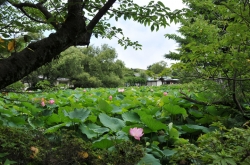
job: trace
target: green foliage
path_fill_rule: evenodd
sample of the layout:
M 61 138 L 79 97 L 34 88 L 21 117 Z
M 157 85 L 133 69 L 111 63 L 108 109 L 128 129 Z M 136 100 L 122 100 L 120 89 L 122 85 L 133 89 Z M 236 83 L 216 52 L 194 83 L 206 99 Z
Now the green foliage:
M 88 48 L 81 48 L 71 47 L 65 51 L 61 53 L 60 59 L 55 60 L 51 63 L 47 65 L 42 67 L 27 77 L 26 79 L 31 79 L 31 82 L 37 76 L 42 75 L 52 82 L 55 82 L 58 77 L 61 77 L 70 79 L 70 83 L 76 87 L 83 87 L 87 88 L 94 87 L 117 87 L 122 85 L 125 83 L 123 82 L 125 66 L 123 62 L 117 59 L 117 55 L 115 49 L 104 44 L 100 47 L 89 46 Z M 43 89 L 42 85 L 40 88 Z
M 142 46 L 136 41 L 131 41 L 128 37 L 124 36 L 122 29 L 110 23 L 123 19 L 124 20 L 130 19 L 142 25 L 150 27 L 151 31 L 157 31 L 162 27 L 166 27 L 172 22 L 177 22 L 177 18 L 180 17 L 182 10 L 178 10 L 172 11 L 161 2 L 150 1 L 148 4 L 140 6 L 132 0 L 94 0 L 82 1 L 80 0 L 76 3 L 65 1 L 42 1 L 37 0 L 33 1 L 8 1 L 8 3 L 1 3 L 1 11 L 0 16 L 1 20 L 0 27 L 0 50 L 4 55 L 0 55 L 6 65 L 1 65 L 6 74 L 2 74 L 1 89 L 12 83 L 19 80 L 30 73 L 58 58 L 60 53 L 71 46 L 89 46 L 92 37 L 98 37 L 110 39 L 117 39 L 117 42 L 125 48 L 131 46 L 137 50 Z M 91 72 L 84 69 L 86 65 L 90 70 L 95 72 L 93 76 L 91 73 L 89 78 L 91 83 L 90 87 L 96 87 L 92 84 L 96 79 L 94 78 L 105 80 L 100 83 L 104 87 L 114 87 L 125 83 L 119 80 L 122 79 L 121 65 L 122 61 L 115 61 L 116 65 L 110 68 L 110 61 L 104 61 L 101 54 L 93 60 L 86 59 L 88 64 L 80 64 L 82 69 L 87 73 Z M 50 69 L 43 68 L 47 74 L 45 75 L 48 79 L 59 78 L 55 76 L 61 72 L 51 66 Z M 31 34 L 40 34 L 46 32 L 51 32 L 51 35 L 43 39 L 38 36 Z M 83 87 L 81 78 L 87 76 L 78 77 L 74 74 L 75 82 L 78 81 L 78 87 Z M 116 53 L 111 54 L 108 48 L 104 56 L 114 56 Z M 101 70 L 97 63 L 101 63 L 99 57 L 102 58 Z M 78 61 L 69 58 L 71 64 Z M 11 67 L 7 63 L 15 65 L 14 60 L 18 66 Z M 112 76 L 112 82 L 105 76 Z M 21 62 L 19 61 L 30 60 L 34 62 Z M 64 74 L 71 76 L 70 72 Z M 31 52 L 37 55 L 32 56 Z M 13 54 L 17 55 L 9 58 Z M 114 72 L 109 75 L 105 74 L 108 73 Z M 43 52 L 38 50 L 42 49 Z M 33 59 L 29 57 L 31 55 Z
M 24 89 L 24 85 L 21 81 L 17 81 L 19 82 L 16 82 L 10 85 L 5 88 L 7 91 L 23 91 Z
M 110 39 L 116 37 L 119 33 L 118 43 L 126 48 L 129 46 L 133 46 L 136 50 L 142 47 L 137 41 L 132 41 L 128 38 L 124 36 L 122 29 L 112 25 L 109 20 L 112 19 L 116 21 L 121 20 L 125 20 L 129 19 L 144 25 L 150 27 L 151 31 L 158 31 L 160 27 L 165 27 L 169 25 L 169 19 L 172 23 L 172 21 L 177 22 L 177 18 L 181 11 L 170 12 L 170 9 L 164 5 L 161 1 L 157 2 L 151 1 L 146 5 L 140 6 L 131 0 L 126 0 L 121 3 L 114 9 L 112 9 L 112 12 L 107 12 L 95 27 L 92 33 L 94 37 L 101 37 Z M 21 10 L 16 6 L 14 6 L 20 2 L 12 3 L 1 3 L 1 10 L 3 11 L 0 15 L 2 19 L 2 23 L 0 23 L 0 27 L 4 27 L 2 28 L 1 33 L 4 38 L 12 37 L 16 35 L 16 28 L 21 35 L 22 33 L 22 37 L 26 38 L 31 35 L 26 35 L 27 32 L 32 33 L 39 33 L 48 30 L 56 29 L 56 25 L 62 25 L 67 18 L 68 14 L 67 7 L 65 6 L 71 5 L 67 2 L 56 1 L 54 2 L 45 2 L 38 4 L 43 6 L 45 11 L 49 11 L 49 16 L 47 15 L 45 16 L 42 10 L 38 7 L 29 7 L 35 5 L 36 2 L 29 2 L 30 5 L 25 6 L 23 10 Z M 88 20 L 92 20 L 94 17 L 96 12 L 109 1 L 91 1 L 93 0 L 84 2 L 84 17 L 88 18 Z M 12 26 L 5 29 L 5 26 L 11 21 Z M 22 17 L 22 11 L 25 12 L 25 15 L 29 15 L 29 17 Z M 24 39 L 26 43 L 28 39 Z
M 172 76 L 172 72 L 171 68 L 169 68 L 168 69 L 167 64 L 165 61 L 162 61 L 158 62 L 148 66 L 146 71 L 145 74 L 150 77 L 155 79 L 159 79 L 161 76 L 161 78 L 163 77 Z
M 39 89 L 47 90 L 51 88 L 51 83 L 47 80 L 42 80 L 38 82 L 35 87 Z
M 171 162 L 178 162 L 181 164 L 218 164 L 220 165 L 225 164 L 229 164 L 233 165 L 240 164 L 245 165 L 250 163 L 249 146 L 250 142 L 249 137 L 250 133 L 250 129 L 238 128 L 227 129 L 223 128 L 225 129 L 220 129 L 200 136 L 197 141 L 197 144 L 188 143 L 181 145 L 177 146 L 176 152 L 171 159 Z M 219 126 L 215 122 L 214 126 Z
M 112 147 L 111 150 L 110 148 L 111 152 L 107 152 L 104 154 L 103 155 L 102 160 L 104 161 L 100 161 L 101 164 L 105 164 L 116 165 L 121 165 L 136 164 L 139 162 L 144 155 L 145 152 L 142 146 L 138 144 L 135 144 L 130 141 L 127 141 L 116 144 L 115 142 L 113 149 Z
M 46 156 L 49 145 L 49 143 L 47 139 L 43 136 L 42 132 L 30 130 L 28 129 L 21 129 L 1 126 L 0 129 L 0 160 L 0 164 L 5 162 L 8 160 L 14 162 L 11 164 L 26 164 L 30 163 L 34 164 L 38 164 L 44 160 L 46 160 Z M 32 150 L 32 147 L 36 149 L 38 150 Z
M 126 81 L 127 85 L 132 86 L 136 86 L 138 83 L 141 87 L 141 85 L 145 85 L 146 83 L 146 79 L 141 77 L 127 77 L 125 81 Z
M 185 19 L 181 19 L 181 26 L 179 29 L 180 36 L 171 34 L 165 36 L 179 43 L 178 53 L 171 52 L 165 56 L 166 58 L 179 59 L 181 62 L 171 67 L 179 74 L 178 76 L 185 81 L 197 80 L 205 86 L 208 85 L 214 89 L 218 89 L 218 93 L 223 94 L 223 100 L 229 102 L 238 109 L 241 113 L 244 113 L 246 109 L 241 105 L 249 101 L 249 69 L 250 69 L 248 60 L 249 58 L 249 53 L 248 39 L 250 34 L 249 31 L 249 10 L 248 5 L 242 1 L 233 0 L 231 1 L 217 1 L 207 0 L 203 1 L 195 0 L 187 0 L 183 1 L 191 8 L 187 9 L 184 15 Z M 212 82 L 218 82 L 216 84 Z M 211 84 L 208 83 L 210 80 Z
M 148 70 L 152 71 L 154 74 L 159 74 L 167 67 L 167 63 L 163 61 L 161 61 L 156 63 L 155 63 L 149 66 L 148 65 Z
M 3 94 L 0 98 L 0 124 L 8 128 L 12 126 L 14 130 L 21 127 L 30 130 L 41 130 L 41 137 L 45 141 L 32 141 L 27 143 L 39 149 L 43 154 L 37 161 L 41 160 L 52 161 L 56 164 L 59 162 L 70 163 L 74 162 L 80 164 L 123 164 L 131 164 L 131 162 L 138 162 L 142 165 L 148 162 L 155 164 L 175 164 L 183 162 L 190 163 L 204 162 L 210 164 L 214 162 L 217 158 L 222 161 L 220 154 L 226 153 L 225 161 L 234 161 L 238 164 L 239 160 L 248 162 L 248 158 L 242 160 L 244 153 L 250 152 L 243 146 L 249 146 L 249 133 L 248 129 L 241 129 L 243 124 L 246 128 L 249 123 L 248 116 L 240 113 L 230 106 L 213 104 L 214 99 L 218 100 L 219 96 L 212 91 L 204 90 L 203 87 L 196 84 L 178 84 L 169 86 L 151 87 L 146 86 L 138 87 L 125 87 L 123 93 L 116 88 L 77 88 L 74 90 L 67 89 L 50 92 L 25 92 L 21 94 L 13 93 Z M 130 129 L 135 127 L 143 129 L 143 135 L 139 141 L 130 135 Z M 0 161 L 19 161 L 19 158 L 13 159 L 4 155 Z M 216 147 L 210 146 L 205 146 L 211 143 L 214 138 Z M 7 150 L 15 149 L 15 146 L 10 146 Z M 231 156 L 235 154 L 239 152 L 232 160 Z M 34 136 L 24 136 L 24 138 L 30 138 Z M 50 103 L 51 98 L 56 102 Z M 216 149 L 216 155 L 212 149 Z M 241 146 L 237 148 L 232 148 L 235 146 Z M 30 131 L 31 134 L 38 134 Z M 167 91 L 167 95 L 162 94 Z M 108 98 L 112 95 L 112 100 Z M 42 101 L 46 105 L 41 105 Z M 26 151 L 30 153 L 30 148 Z M 54 164 L 46 162 L 45 164 Z
M 90 165 L 103 164 L 124 165 L 131 164 L 138 162 L 143 156 L 145 151 L 141 145 L 135 144 L 129 141 L 121 141 L 115 145 L 110 151 L 102 150 L 93 148 L 91 142 L 86 142 L 78 136 L 76 132 L 72 131 L 67 131 L 63 130 L 55 134 L 51 134 L 48 136 L 44 136 L 42 132 L 36 131 L 32 131 L 25 129 L 4 127 L 0 127 L 1 136 L 0 143 L 1 141 L 0 152 L 0 162 L 6 164 L 37 164 L 41 165 L 50 164 L 63 164 L 67 165 L 74 164 L 78 164 L 82 165 L 86 164 Z

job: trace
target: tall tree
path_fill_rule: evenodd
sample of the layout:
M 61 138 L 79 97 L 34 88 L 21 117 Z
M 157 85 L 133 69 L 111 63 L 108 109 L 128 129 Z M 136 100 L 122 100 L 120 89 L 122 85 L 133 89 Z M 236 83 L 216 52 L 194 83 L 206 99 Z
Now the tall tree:
M 115 49 L 105 44 L 100 47 L 89 46 L 88 48 L 84 48 L 70 47 L 65 51 L 61 53 L 60 58 L 53 61 L 48 65 L 43 66 L 33 73 L 31 73 L 35 76 L 30 75 L 25 78 L 26 81 L 30 79 L 32 80 L 36 80 L 37 74 L 45 78 L 51 82 L 55 82 L 57 78 L 69 78 L 75 87 L 116 87 L 123 84 L 123 80 L 125 65 L 122 61 L 117 59 L 117 55 Z
M 7 58 L 0 59 L 0 89 L 22 78 L 38 68 L 58 57 L 59 54 L 71 46 L 78 45 L 84 46 L 90 44 L 91 36 L 100 37 L 113 38 L 118 33 L 123 35 L 122 29 L 111 25 L 108 20 L 114 17 L 117 21 L 121 19 L 131 19 L 147 26 L 151 26 L 151 30 L 158 30 L 160 26 L 168 26 L 167 19 L 173 20 L 176 19 L 176 15 L 170 12 L 170 10 L 161 1 L 157 2 L 151 1 L 147 6 L 140 6 L 131 0 L 75 0 L 61 1 L 53 0 L 49 1 L 45 0 L 19 1 L 13 0 L 9 0 L 5 3 L 1 3 L 0 6 L 1 11 L 0 16 L 1 20 L 0 24 L 1 44 L 1 49 L 7 49 L 12 54 Z M 22 36 L 24 38 L 23 42 L 27 42 L 27 38 L 26 34 L 29 32 L 41 32 L 47 30 L 53 30 L 55 33 L 50 34 L 49 37 L 30 43 L 23 49 L 19 51 L 15 48 L 17 43 L 16 38 Z M 117 41 L 126 48 L 128 46 L 133 46 L 137 48 L 140 46 L 137 42 L 133 42 L 124 36 Z M 115 5 L 114 7 L 115 2 L 119 2 Z
M 250 80 L 250 73 L 249 75 L 250 67 L 249 63 L 250 55 L 249 53 L 250 49 L 250 44 L 249 40 L 250 34 L 250 4 L 246 1 L 239 1 L 235 0 L 225 1 L 220 0 L 216 1 L 210 0 L 205 0 L 201 1 L 197 0 L 183 0 L 190 8 L 186 13 L 184 19 L 180 20 L 182 25 L 179 30 L 182 36 L 174 35 L 165 35 L 168 37 L 177 41 L 180 44 L 179 53 L 171 52 L 165 56 L 168 58 L 175 59 L 179 59 L 182 63 L 176 65 L 176 68 L 181 67 L 181 69 L 192 74 L 185 74 L 185 76 L 191 76 L 195 79 L 200 79 L 207 81 L 215 82 L 216 80 L 215 86 L 219 86 L 218 91 L 224 98 L 227 101 L 231 100 L 233 104 L 239 111 L 243 112 L 242 102 L 249 102 L 250 86 L 248 85 Z
M 147 67 L 147 71 L 146 71 L 149 76 L 154 77 L 159 77 L 170 76 L 171 74 L 171 69 L 169 68 L 167 68 L 167 63 L 164 61 L 159 61 L 161 62 L 157 62 Z

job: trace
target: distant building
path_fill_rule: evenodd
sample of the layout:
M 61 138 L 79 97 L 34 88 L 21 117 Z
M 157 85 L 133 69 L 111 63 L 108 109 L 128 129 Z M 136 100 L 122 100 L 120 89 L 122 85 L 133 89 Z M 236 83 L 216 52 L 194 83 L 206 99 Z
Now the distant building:
M 74 85 L 72 85 L 70 79 L 66 78 L 56 78 L 58 79 L 54 80 L 53 84 L 56 86 L 61 85 L 67 87 L 65 88 L 74 87 Z M 29 88 L 32 87 L 32 83 L 34 82 L 29 82 L 26 80 L 23 81 L 23 82 L 25 86 L 26 90 L 27 89 Z M 45 77 L 41 75 L 39 75 L 38 78 L 40 81 L 43 80 L 48 80 L 47 77 Z
M 179 79 L 173 79 L 170 77 L 166 77 L 156 78 L 148 77 L 147 80 L 147 86 L 160 86 L 166 84 L 177 84 L 179 81 Z
M 171 79 L 173 78 L 166 76 L 168 77 L 162 77 L 158 79 L 163 83 L 161 84 L 175 84 L 179 83 L 179 79 Z
M 54 84 L 57 86 L 60 84 L 64 84 L 65 86 L 69 87 L 73 86 L 70 84 L 70 79 L 66 78 L 57 78 Z
M 162 81 L 158 79 L 155 79 L 150 77 L 148 78 L 147 79 L 147 86 L 158 86 L 162 85 Z

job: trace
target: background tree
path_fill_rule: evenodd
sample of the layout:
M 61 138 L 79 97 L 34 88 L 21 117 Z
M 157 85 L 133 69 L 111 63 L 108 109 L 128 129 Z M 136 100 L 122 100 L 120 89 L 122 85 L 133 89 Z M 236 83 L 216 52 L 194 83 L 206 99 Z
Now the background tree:
M 151 77 L 155 78 L 155 79 L 160 77 L 161 78 L 167 76 L 171 76 L 172 71 L 171 70 L 171 69 L 167 67 L 167 63 L 164 61 L 159 61 L 161 62 L 157 62 L 147 67 L 147 69 L 146 74 Z
M 36 82 L 32 85 L 37 83 L 36 79 L 39 75 L 43 79 L 49 80 L 52 84 L 59 78 L 66 78 L 70 79 L 72 84 L 76 87 L 116 87 L 124 84 L 123 79 L 125 66 L 123 62 L 117 59 L 117 54 L 114 48 L 108 46 L 104 44 L 100 47 L 89 46 L 88 48 L 83 48 L 71 47 L 65 51 L 60 54 L 61 58 L 55 60 L 51 63 L 40 68 L 36 71 L 30 75 L 25 78 L 25 81 L 29 81 L 27 80 L 30 79 L 30 83 L 33 79 Z
M 153 72 L 153 73 L 158 75 L 159 74 L 167 67 L 167 63 L 164 61 L 159 61 L 161 62 L 157 62 L 147 67 L 147 69 Z
M 113 18 L 118 21 L 120 19 L 131 19 L 146 26 L 150 26 L 152 31 L 154 30 L 158 30 L 160 26 L 168 26 L 167 19 L 174 20 L 178 12 L 171 13 L 169 9 L 161 1 L 157 2 L 151 1 L 147 6 L 139 6 L 131 0 L 78 0 L 58 1 L 36 0 L 22 2 L 18 1 L 10 0 L 5 3 L 1 3 L 0 7 L 1 11 L 0 16 L 1 20 L 0 25 L 1 44 L 4 45 L 11 55 L 0 60 L 0 89 L 1 89 L 12 83 L 21 79 L 45 64 L 50 63 L 53 59 L 57 58 L 59 54 L 71 46 L 79 45 L 80 46 L 86 46 L 90 44 L 91 36 L 99 37 L 112 38 L 118 34 L 122 35 L 117 42 L 125 47 L 132 46 L 136 48 L 140 48 L 140 44 L 131 41 L 123 35 L 122 29 L 111 25 L 108 21 Z M 23 49 L 17 50 L 16 46 L 21 42 L 26 42 L 25 38 L 28 32 L 37 33 L 43 32 L 46 30 L 51 30 L 55 31 L 46 38 L 30 43 Z M 15 39 L 23 37 L 24 41 L 18 41 Z M 118 2 L 116 6 L 113 8 L 114 2 Z

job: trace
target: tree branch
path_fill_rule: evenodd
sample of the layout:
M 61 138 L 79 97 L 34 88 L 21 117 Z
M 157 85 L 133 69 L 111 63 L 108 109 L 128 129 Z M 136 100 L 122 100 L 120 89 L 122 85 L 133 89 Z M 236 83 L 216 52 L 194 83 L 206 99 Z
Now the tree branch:
M 98 12 L 90 22 L 87 26 L 87 31 L 92 31 L 96 25 L 100 20 L 103 16 L 103 15 L 107 13 L 108 11 L 113 5 L 116 1 L 117 0 L 108 0 L 108 1 Z
M 186 94 L 184 92 L 180 91 L 181 94 L 185 96 L 181 96 L 180 98 L 184 99 L 193 103 L 195 103 L 201 105 L 205 105 L 205 106 L 209 105 L 209 103 L 198 101 L 191 98 Z
M 50 20 L 48 19 L 53 18 L 53 15 L 42 5 L 47 1 L 44 1 L 36 4 L 28 3 L 22 3 L 16 4 L 18 3 L 11 3 L 12 5 L 21 10 L 24 15 L 25 15 L 30 19 L 36 22 L 41 23 L 47 23 L 46 21 L 42 21 L 32 17 L 24 10 L 24 7 L 28 7 L 32 8 L 37 9 L 45 16 L 46 20 Z M 57 26 L 55 19 L 54 21 L 51 21 L 50 23 L 55 29 L 56 30 L 60 29 L 59 28 L 58 24 Z
M 49 35 L 49 37 L 43 39 L 33 43 L 29 44 L 26 48 L 19 52 L 14 52 L 9 57 L 4 59 L 0 59 L 0 90 L 7 86 L 19 80 L 28 75 L 33 71 L 57 58 L 61 52 L 65 50 L 71 46 L 78 45 L 84 46 L 90 43 L 91 32 L 86 30 L 92 30 L 100 20 L 104 14 L 106 14 L 108 10 L 113 4 L 116 0 L 109 0 L 99 11 L 89 24 L 87 29 L 85 20 L 82 9 L 83 0 L 68 0 L 68 16 L 65 21 L 62 25 L 56 32 Z

